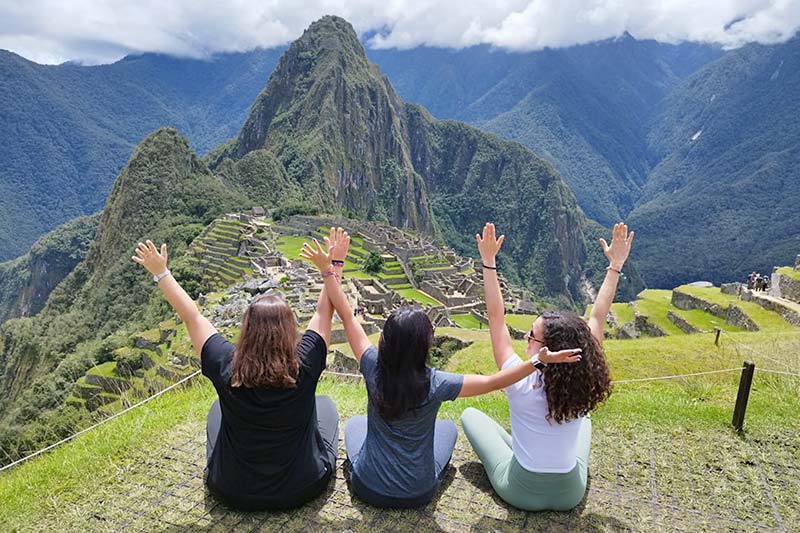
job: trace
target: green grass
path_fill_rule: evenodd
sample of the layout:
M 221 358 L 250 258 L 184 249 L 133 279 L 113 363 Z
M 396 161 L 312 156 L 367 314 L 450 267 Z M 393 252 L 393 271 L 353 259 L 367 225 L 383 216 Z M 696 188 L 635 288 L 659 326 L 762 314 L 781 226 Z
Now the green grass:
M 399 294 L 406 299 L 411 300 L 423 305 L 429 304 L 433 306 L 437 306 L 442 305 L 439 301 L 424 293 L 416 289 L 410 288 L 412 289 L 400 289 L 396 291 Z
M 737 436 L 729 428 L 738 380 L 738 372 L 647 383 L 618 383 L 610 399 L 593 413 L 593 440 L 590 460 L 593 492 L 586 509 L 565 513 L 530 513 L 527 526 L 546 529 L 552 520 L 587 520 L 600 510 L 616 524 L 636 530 L 659 529 L 650 512 L 665 512 L 652 502 L 654 487 L 660 505 L 666 505 L 666 522 L 693 531 L 715 529 L 727 517 L 766 524 L 766 529 L 775 529 L 774 513 L 779 512 L 786 526 L 800 521 L 797 502 L 800 481 L 795 474 L 798 457 L 800 386 L 797 380 L 757 372 L 747 410 L 745 435 Z M 192 386 L 171 392 L 48 453 L 0 475 L 0 530 L 111 530 L 135 518 L 123 502 L 136 501 L 153 502 L 173 486 L 181 490 L 170 503 L 197 496 L 179 487 L 198 465 L 183 459 L 179 448 L 189 439 L 203 440 L 206 411 L 216 396 L 211 384 L 200 377 Z M 759 367 L 800 371 L 800 330 L 788 332 L 731 333 L 716 348 L 712 334 L 604 342 L 614 380 L 740 366 L 745 349 Z M 450 358 L 449 371 L 493 373 L 495 369 L 487 332 L 442 328 L 442 333 L 476 341 Z M 445 487 L 442 501 L 432 511 L 477 525 L 492 508 L 491 529 L 505 529 L 512 510 L 494 500 L 488 487 L 480 504 L 459 509 L 447 495 L 455 489 Z M 349 383 L 325 377 L 316 392 L 333 397 L 343 421 L 353 414 L 366 412 L 366 395 L 362 382 Z M 456 421 L 467 406 L 478 407 L 508 428 L 508 405 L 502 392 L 444 403 L 438 416 Z M 292 513 L 298 519 L 287 530 L 310 526 L 320 508 L 310 504 Z M 348 529 L 360 529 L 378 511 L 356 505 L 359 510 Z M 334 502 L 340 513 L 353 506 L 344 487 L 345 500 Z M 604 529 L 601 523 L 568 522 L 575 528 Z M 168 519 L 180 524 L 189 517 L 178 508 Z M 409 510 L 392 515 L 396 521 L 415 514 Z M 617 492 L 627 495 L 623 505 L 615 505 Z M 175 463 L 174 469 L 159 470 L 164 460 Z M 772 504 L 761 488 L 770 484 Z M 773 362 L 767 354 L 789 355 Z M 513 347 L 521 354 L 524 344 L 518 340 Z M 194 486 L 203 500 L 200 480 Z M 231 512 L 217 507 L 217 515 Z M 462 465 L 454 475 L 465 475 Z M 395 529 L 406 530 L 398 521 Z
M 505 321 L 508 326 L 523 331 L 530 331 L 533 322 L 539 315 L 515 314 L 505 314 Z
M 463 328 L 468 329 L 482 329 L 482 323 L 476 318 L 471 314 L 461 314 L 457 315 L 451 315 L 450 318 L 458 325 Z
M 627 303 L 613 303 L 611 306 L 611 311 L 620 326 L 634 321 L 634 307 Z
M 793 327 L 780 317 L 777 313 L 769 311 L 754 303 L 741 300 L 737 296 L 724 294 L 716 287 L 704 287 L 680 286 L 674 290 L 696 297 L 706 302 L 716 304 L 725 308 L 731 305 L 737 306 L 755 322 L 760 329 L 771 330 L 787 330 Z
M 112 361 L 110 361 L 101 364 L 91 368 L 88 372 L 95 375 L 105 377 L 118 377 L 115 372 L 116 366 L 116 362 Z
M 647 289 L 639 294 L 634 304 L 636 313 L 647 317 L 649 322 L 657 327 L 668 335 L 682 335 L 685 333 L 667 318 L 667 311 L 676 309 L 671 304 L 671 295 L 672 291 L 667 290 Z
M 279 236 L 276 246 L 281 253 L 289 260 L 298 259 L 304 243 L 307 242 L 312 245 L 313 243 L 310 237 L 302 237 L 287 235 Z
M 796 270 L 792 267 L 781 267 L 777 269 L 777 273 L 783 276 L 785 276 L 800 282 L 800 271 Z

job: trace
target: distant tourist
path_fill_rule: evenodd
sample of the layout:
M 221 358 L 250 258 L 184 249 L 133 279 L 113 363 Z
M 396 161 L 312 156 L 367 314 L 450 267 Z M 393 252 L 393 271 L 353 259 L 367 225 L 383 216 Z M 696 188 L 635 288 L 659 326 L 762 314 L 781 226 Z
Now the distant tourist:
M 143 266 L 152 274 L 160 290 L 186 326 L 195 351 L 201 355 L 202 373 L 212 381 L 219 398 L 211 407 L 207 420 L 207 486 L 214 496 L 229 506 L 245 510 L 280 509 L 300 506 L 319 495 L 334 476 L 338 444 L 338 412 L 329 397 L 315 395 L 317 384 L 325 365 L 330 336 L 333 309 L 324 289 L 320 294 L 316 310 L 304 334 L 298 339 L 294 314 L 281 293 L 261 295 L 248 306 L 242 318 L 240 337 L 236 346 L 223 338 L 214 327 L 198 310 L 195 304 L 167 269 L 167 248 L 164 243 L 159 252 L 150 240 L 139 244 L 132 259 Z M 330 250 L 333 258 L 344 258 L 341 247 Z
M 367 416 L 354 416 L 345 424 L 345 448 L 351 467 L 347 474 L 353 493 L 360 499 L 375 506 L 403 508 L 424 506 L 432 499 L 439 487 L 455 446 L 457 430 L 453 422 L 435 419 L 442 402 L 485 393 L 504 388 L 534 372 L 532 364 L 521 364 L 490 376 L 464 375 L 443 372 L 428 366 L 434 335 L 433 325 L 420 308 L 403 307 L 393 312 L 386 320 L 377 350 L 371 343 L 359 322 L 354 319 L 349 304 L 331 267 L 330 257 L 319 244 L 314 245 L 305 244 L 301 256 L 312 261 L 321 271 L 327 293 L 343 324 L 347 337 L 365 381 L 368 399 Z M 566 350 L 545 356 L 554 361 L 577 357 L 578 350 Z
M 524 336 L 527 343 L 525 355 L 532 358 L 538 371 L 506 388 L 511 420 L 511 435 L 493 419 L 477 409 L 467 408 L 461 416 L 463 429 L 484 467 L 492 485 L 499 496 L 513 506 L 526 510 L 569 510 L 578 505 L 586 493 L 591 435 L 590 413 L 611 394 L 610 375 L 602 347 L 604 326 L 623 266 L 628 256 L 634 235 L 624 224 L 616 224 L 610 246 L 601 238 L 602 248 L 610 263 L 587 322 L 574 313 L 545 312 L 532 323 L 531 330 Z M 475 235 L 483 264 L 483 278 L 494 360 L 498 368 L 504 371 L 530 366 L 515 353 L 503 315 L 504 305 L 496 271 L 496 257 L 505 237 L 496 238 L 494 224 L 486 224 L 481 235 Z M 582 350 L 580 358 L 566 360 L 567 364 L 555 364 L 563 361 L 551 357 L 549 349 L 571 348 L 577 344 Z
M 754 270 L 747 278 L 747 288 L 751 290 L 755 289 L 755 283 L 757 276 L 758 278 L 758 272 L 757 274 Z

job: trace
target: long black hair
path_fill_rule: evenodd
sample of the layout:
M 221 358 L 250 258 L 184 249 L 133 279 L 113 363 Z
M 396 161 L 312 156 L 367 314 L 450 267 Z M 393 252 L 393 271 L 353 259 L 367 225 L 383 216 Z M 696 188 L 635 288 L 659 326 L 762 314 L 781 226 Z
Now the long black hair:
M 423 403 L 427 396 L 429 388 L 429 377 L 427 366 L 434 337 L 434 329 L 428 317 L 420 308 L 402 307 L 391 314 L 386 321 L 379 342 L 377 365 L 377 380 L 375 398 L 377 410 L 384 419 L 389 420 L 401 418 L 411 410 Z

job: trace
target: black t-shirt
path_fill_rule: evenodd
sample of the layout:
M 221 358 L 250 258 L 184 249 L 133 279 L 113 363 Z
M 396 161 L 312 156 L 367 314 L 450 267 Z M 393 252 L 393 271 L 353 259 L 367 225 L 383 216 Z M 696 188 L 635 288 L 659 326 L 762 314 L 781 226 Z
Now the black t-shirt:
M 303 334 L 296 353 L 301 365 L 296 387 L 291 389 L 231 387 L 230 382 L 234 345 L 218 334 L 212 335 L 204 344 L 201 355 L 202 373 L 211 380 L 218 394 L 222 415 L 222 421 L 217 441 L 209 461 L 207 483 L 210 491 L 227 503 L 242 508 L 262 508 L 276 506 L 304 493 L 335 469 L 327 457 L 324 444 L 318 430 L 315 396 L 317 383 L 325 366 L 327 350 L 324 340 L 314 331 L 308 330 Z

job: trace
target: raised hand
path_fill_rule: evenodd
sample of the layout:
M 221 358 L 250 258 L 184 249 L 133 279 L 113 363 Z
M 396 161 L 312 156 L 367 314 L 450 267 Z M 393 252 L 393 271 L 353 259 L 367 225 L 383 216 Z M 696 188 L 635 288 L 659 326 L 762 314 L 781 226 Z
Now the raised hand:
M 303 246 L 299 256 L 310 261 L 322 272 L 328 271 L 330 267 L 330 257 L 329 253 L 325 251 L 318 241 L 314 239 L 314 246 L 304 241 Z
M 563 363 L 575 363 L 581 361 L 582 357 L 581 355 L 582 349 L 579 348 L 575 349 L 570 349 L 552 352 L 545 346 L 540 349 L 538 353 L 538 360 L 546 364 Z
M 475 236 L 481 258 L 484 264 L 488 266 L 494 267 L 496 256 L 501 247 L 504 240 L 504 234 L 498 238 L 496 237 L 495 228 L 493 223 L 486 223 L 483 229 L 482 236 L 477 234 Z
M 629 255 L 634 236 L 634 231 L 628 232 L 628 228 L 626 224 L 622 223 L 618 223 L 614 225 L 611 245 L 608 245 L 604 238 L 598 239 L 601 245 L 604 253 L 610 262 L 610 266 L 617 270 L 621 270 Z
M 165 272 L 167 268 L 168 253 L 166 244 L 161 244 L 160 254 L 151 240 L 146 240 L 146 244 L 139 242 L 135 251 L 136 255 L 131 257 L 133 261 L 144 266 L 151 274 L 156 275 Z
M 344 261 L 346 257 L 350 242 L 350 235 L 340 227 L 336 228 L 332 227 L 330 229 L 330 236 L 324 239 L 326 244 L 330 260 L 335 261 Z

